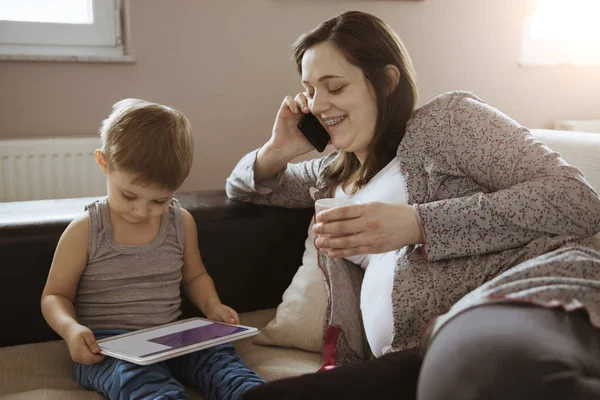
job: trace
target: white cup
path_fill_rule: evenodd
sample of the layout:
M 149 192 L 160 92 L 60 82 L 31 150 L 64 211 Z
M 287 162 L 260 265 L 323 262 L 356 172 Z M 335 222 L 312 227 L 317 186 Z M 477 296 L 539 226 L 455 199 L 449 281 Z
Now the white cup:
M 315 202 L 315 215 L 320 212 L 328 209 L 347 206 L 360 204 L 360 202 L 356 200 L 347 198 L 323 198 L 325 199 L 320 199 Z M 319 236 L 324 237 L 337 237 L 348 236 L 352 234 L 319 234 Z
M 332 208 L 341 207 L 351 205 L 356 205 L 361 203 L 357 200 L 346 198 L 323 198 L 325 199 L 320 199 L 315 202 L 315 212 L 317 213 L 324 210 Z

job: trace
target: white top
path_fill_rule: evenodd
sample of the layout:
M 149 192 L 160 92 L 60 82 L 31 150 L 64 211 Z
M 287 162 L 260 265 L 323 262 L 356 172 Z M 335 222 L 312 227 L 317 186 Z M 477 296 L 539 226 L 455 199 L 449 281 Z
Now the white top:
M 388 352 L 391 347 L 393 335 L 392 294 L 395 264 L 394 259 L 395 251 L 381 254 L 370 254 L 346 257 L 346 259 L 362 267 L 365 271 L 361 292 L 361 307 L 363 322 L 367 339 L 372 352 L 377 358 Z M 375 201 L 397 203 L 407 203 L 406 185 L 397 160 L 393 159 L 390 163 L 371 179 L 368 184 L 352 195 L 347 195 L 340 186 L 336 190 L 334 197 L 342 197 L 351 198 L 363 203 Z

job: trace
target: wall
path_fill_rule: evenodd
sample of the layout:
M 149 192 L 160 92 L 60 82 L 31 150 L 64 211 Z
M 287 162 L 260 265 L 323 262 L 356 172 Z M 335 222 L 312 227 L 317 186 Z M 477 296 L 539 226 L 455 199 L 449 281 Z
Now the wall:
M 130 0 L 131 18 L 131 48 L 138 61 L 132 65 L 0 62 L 0 137 L 28 137 L 76 135 L 93 135 L 114 102 L 124 97 L 138 97 L 168 104 L 185 112 L 194 126 L 196 142 L 195 168 L 181 190 L 215 189 L 223 187 L 224 180 L 240 156 L 267 141 L 279 103 L 286 94 L 294 94 L 302 88 L 290 61 L 290 45 L 298 35 L 331 15 L 350 9 L 364 10 L 381 16 L 397 30 L 410 51 L 419 74 L 420 104 L 445 91 L 459 89 L 470 90 L 525 125 L 532 127 L 550 127 L 555 119 L 600 119 L 600 67 L 522 68 L 518 66 L 522 19 L 526 9 L 523 0 L 484 1 L 480 0 L 426 0 L 422 1 L 372 0 L 203 0 Z

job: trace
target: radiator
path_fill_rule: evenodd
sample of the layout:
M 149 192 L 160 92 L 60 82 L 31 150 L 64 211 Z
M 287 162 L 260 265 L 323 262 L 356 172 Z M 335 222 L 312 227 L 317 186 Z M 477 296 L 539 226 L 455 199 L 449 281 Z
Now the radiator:
M 78 137 L 76 138 L 16 139 L 0 140 L 0 202 L 81 197 L 90 197 L 101 196 L 106 193 L 106 181 L 104 176 L 94 160 L 93 151 L 101 146 L 99 137 Z
M 561 121 L 556 121 L 555 124 L 554 129 L 557 130 L 576 131 L 583 132 L 600 133 L 600 120 L 563 120 Z

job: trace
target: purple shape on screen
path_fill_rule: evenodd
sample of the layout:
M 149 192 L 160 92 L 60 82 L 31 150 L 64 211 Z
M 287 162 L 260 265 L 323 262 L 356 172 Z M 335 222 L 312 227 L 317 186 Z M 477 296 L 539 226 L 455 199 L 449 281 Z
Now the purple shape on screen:
M 148 340 L 150 342 L 151 342 L 171 347 L 168 349 L 162 350 L 143 355 L 142 357 L 146 357 L 167 352 L 174 349 L 178 349 L 202 342 L 222 337 L 231 334 L 246 331 L 246 328 L 217 324 L 210 324 L 163 336 Z

